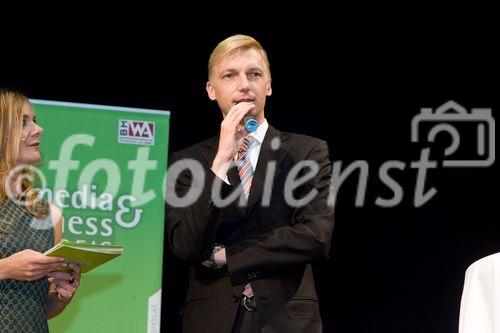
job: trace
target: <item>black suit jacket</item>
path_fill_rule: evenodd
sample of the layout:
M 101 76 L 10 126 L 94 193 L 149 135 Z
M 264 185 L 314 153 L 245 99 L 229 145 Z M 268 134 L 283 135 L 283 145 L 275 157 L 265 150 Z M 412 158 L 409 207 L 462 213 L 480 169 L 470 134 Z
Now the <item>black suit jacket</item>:
M 241 293 L 245 284 L 250 281 L 256 298 L 258 320 L 263 332 L 321 332 L 321 321 L 311 265 L 314 260 L 328 255 L 333 225 L 333 206 L 327 204 L 331 190 L 331 166 L 326 142 L 315 138 L 297 134 L 281 132 L 270 126 L 263 141 L 251 188 L 247 206 L 239 207 L 236 202 L 228 207 L 219 207 L 213 201 L 212 186 L 215 181 L 221 186 L 223 199 L 240 185 L 237 171 L 233 167 L 228 173 L 231 186 L 220 180 L 210 169 L 218 147 L 218 136 L 173 154 L 170 164 L 184 165 L 187 158 L 201 163 L 202 168 L 195 178 L 192 172 L 184 171 L 174 180 L 169 171 L 169 183 L 168 194 L 175 190 L 180 198 L 189 191 L 201 193 L 195 204 L 182 208 L 167 204 L 167 220 L 168 240 L 173 251 L 177 256 L 191 263 L 189 287 L 185 304 L 183 326 L 184 332 L 231 332 L 238 308 Z M 300 198 L 312 191 L 318 192 L 309 203 L 296 207 L 291 207 L 285 202 L 284 191 L 286 177 L 297 163 L 305 160 L 315 161 L 319 167 L 317 174 L 294 190 L 294 198 Z M 209 257 L 214 243 L 222 243 L 226 246 L 227 266 L 219 270 L 204 267 L 200 263 Z M 274 166 L 274 177 L 265 178 L 266 170 Z M 299 176 L 307 173 L 309 169 L 303 168 Z M 263 197 L 264 188 L 272 189 Z M 264 199 L 270 205 L 262 205 Z

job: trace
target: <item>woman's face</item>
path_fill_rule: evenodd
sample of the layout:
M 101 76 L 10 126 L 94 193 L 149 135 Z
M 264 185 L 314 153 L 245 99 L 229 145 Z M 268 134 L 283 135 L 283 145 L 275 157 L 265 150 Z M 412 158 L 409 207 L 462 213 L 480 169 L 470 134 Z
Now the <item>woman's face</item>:
M 25 164 L 31 165 L 41 160 L 41 155 L 39 149 L 40 140 L 40 136 L 43 130 L 36 122 L 36 117 L 32 107 L 29 103 L 25 103 L 23 107 L 23 121 L 21 139 L 19 145 L 19 153 L 17 163 L 18 165 Z

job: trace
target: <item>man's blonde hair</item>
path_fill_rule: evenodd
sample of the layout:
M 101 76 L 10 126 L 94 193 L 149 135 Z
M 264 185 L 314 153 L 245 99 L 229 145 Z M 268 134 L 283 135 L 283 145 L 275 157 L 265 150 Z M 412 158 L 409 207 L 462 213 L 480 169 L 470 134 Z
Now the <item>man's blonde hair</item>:
M 258 41 L 251 37 L 246 35 L 238 34 L 229 37 L 222 41 L 215 47 L 210 56 L 208 64 L 208 79 L 210 80 L 214 66 L 220 62 L 225 56 L 239 49 L 254 49 L 258 51 L 261 55 L 265 63 L 266 67 L 266 72 L 269 78 L 271 79 L 270 66 L 266 52 L 262 46 Z

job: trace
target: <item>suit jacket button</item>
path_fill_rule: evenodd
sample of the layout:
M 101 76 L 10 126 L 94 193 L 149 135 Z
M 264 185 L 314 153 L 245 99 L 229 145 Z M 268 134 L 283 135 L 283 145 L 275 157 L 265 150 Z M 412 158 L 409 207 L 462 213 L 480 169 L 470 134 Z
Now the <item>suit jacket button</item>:
M 213 207 L 214 203 L 212 199 L 209 199 L 208 203 L 207 204 L 207 208 L 211 209 Z

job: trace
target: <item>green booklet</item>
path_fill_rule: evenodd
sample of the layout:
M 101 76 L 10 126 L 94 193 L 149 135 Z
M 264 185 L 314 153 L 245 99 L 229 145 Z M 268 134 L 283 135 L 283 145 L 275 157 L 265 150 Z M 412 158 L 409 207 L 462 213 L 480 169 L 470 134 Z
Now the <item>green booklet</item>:
M 76 243 L 63 240 L 62 242 L 56 245 L 44 253 L 46 256 L 64 257 L 67 262 L 79 264 L 81 269 L 81 273 L 85 273 L 119 256 L 123 253 L 123 246 L 119 245 L 95 245 L 83 243 Z

